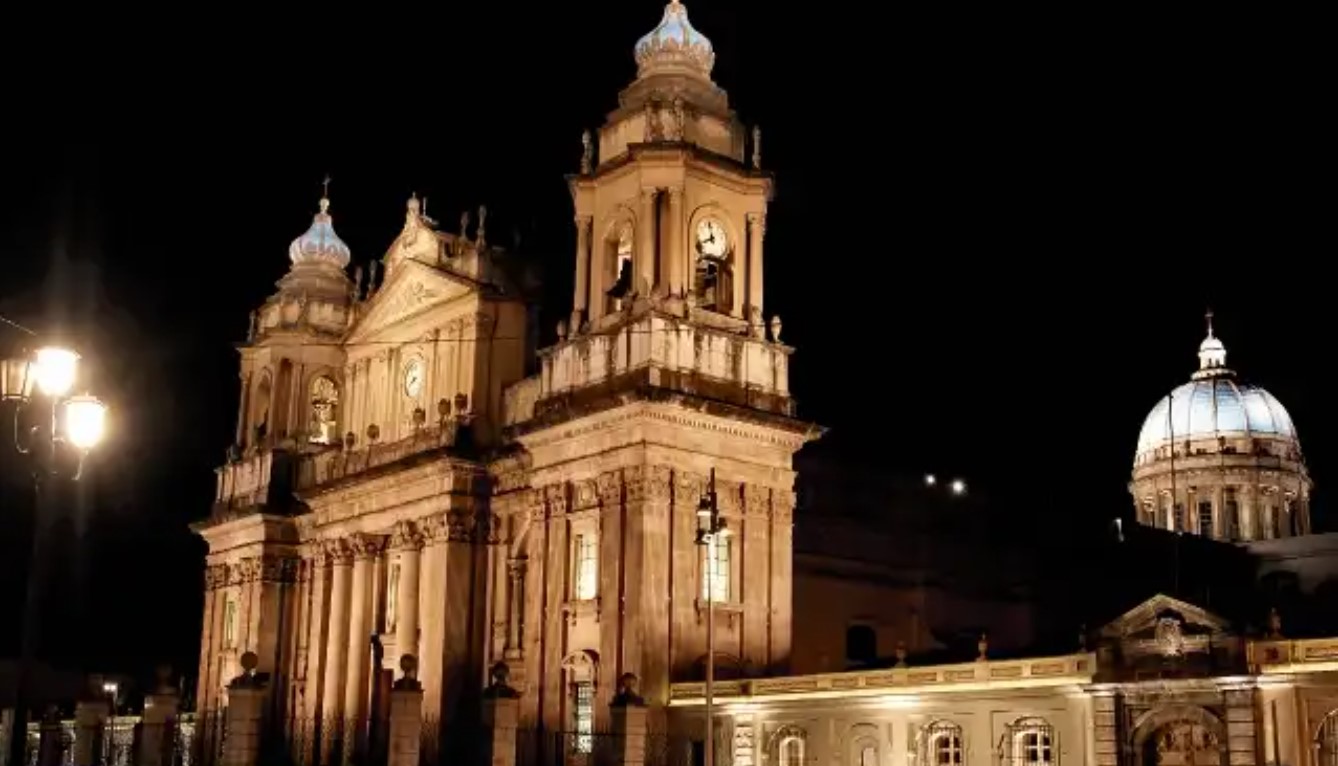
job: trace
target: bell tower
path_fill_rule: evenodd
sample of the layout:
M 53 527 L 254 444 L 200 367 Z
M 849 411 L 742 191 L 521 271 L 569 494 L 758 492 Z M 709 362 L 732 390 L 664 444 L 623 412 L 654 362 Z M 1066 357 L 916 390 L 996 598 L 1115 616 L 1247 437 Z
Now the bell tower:
M 578 233 L 572 314 L 558 326 L 558 343 L 539 351 L 540 372 L 506 391 L 506 427 L 520 454 L 492 463 L 495 511 L 503 521 L 505 554 L 495 562 L 491 661 L 506 660 L 521 691 L 525 723 L 580 733 L 601 725 L 621 681 L 631 674 L 654 711 L 669 703 L 670 682 L 700 679 L 713 661 L 717 679 L 784 671 L 790 659 L 794 453 L 820 430 L 796 418 L 787 380 L 791 348 L 782 342 L 780 319 L 763 320 L 763 231 L 773 181 L 760 167 L 759 133 L 745 129 L 710 76 L 714 55 L 710 42 L 690 25 L 685 6 L 673 0 L 657 26 L 635 45 L 638 73 L 597 135 L 585 133 L 579 172 L 569 178 Z M 699 508 L 705 495 L 714 498 L 729 535 L 717 544 L 699 545 Z M 707 656 L 707 623 L 714 605 L 713 658 Z
M 576 274 L 571 330 L 598 329 L 617 323 L 616 317 L 638 301 L 652 301 L 661 309 L 693 321 L 763 336 L 763 239 L 767 206 L 772 190 L 771 177 L 761 170 L 760 129 L 747 130 L 729 107 L 727 94 L 710 79 L 715 56 L 709 41 L 689 24 L 686 7 L 676 0 L 667 5 L 659 25 L 636 44 L 637 78 L 619 95 L 619 103 L 595 138 L 585 134 L 580 173 L 570 178 L 577 230 Z

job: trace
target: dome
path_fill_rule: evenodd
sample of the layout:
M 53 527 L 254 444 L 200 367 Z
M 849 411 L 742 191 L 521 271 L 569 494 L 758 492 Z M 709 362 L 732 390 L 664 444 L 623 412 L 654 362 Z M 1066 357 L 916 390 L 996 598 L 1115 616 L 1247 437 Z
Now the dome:
M 348 246 L 338 237 L 333 228 L 332 219 L 328 212 L 329 206 L 329 199 L 324 197 L 320 201 L 320 210 L 314 217 L 311 226 L 304 234 L 293 241 L 289 249 L 290 259 L 294 265 L 306 264 L 331 265 L 341 269 L 347 266 L 351 258 L 351 252 Z
M 1146 418 L 1139 436 L 1137 452 L 1141 454 L 1169 442 L 1226 436 L 1263 436 L 1296 439 L 1296 432 L 1290 416 L 1278 400 L 1262 388 L 1238 382 L 1228 375 L 1195 380 L 1180 386 L 1159 401 Z
M 677 0 L 673 0 L 666 5 L 662 19 L 657 27 L 638 41 L 635 48 L 635 56 L 638 66 L 638 76 L 645 76 L 659 69 L 674 70 L 687 70 L 709 78 L 714 62 L 714 53 L 710 40 L 693 28 L 688 19 L 686 7 Z
M 1296 433 L 1290 416 L 1278 400 L 1262 388 L 1237 381 L 1234 373 L 1225 366 L 1226 352 L 1224 344 L 1213 334 L 1212 313 L 1208 312 L 1208 332 L 1198 351 L 1200 366 L 1190 382 L 1180 386 L 1159 401 L 1146 418 L 1139 436 L 1137 454 L 1141 455 L 1169 442 L 1229 436 L 1250 438 L 1256 436 L 1295 439 Z

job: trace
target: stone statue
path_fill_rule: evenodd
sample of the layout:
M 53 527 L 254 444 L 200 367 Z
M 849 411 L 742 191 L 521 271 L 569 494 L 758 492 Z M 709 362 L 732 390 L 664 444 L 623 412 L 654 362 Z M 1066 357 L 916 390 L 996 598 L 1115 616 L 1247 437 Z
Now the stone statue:
M 593 148 L 591 132 L 589 130 L 585 130 L 582 135 L 582 154 L 580 168 L 581 174 L 591 174 L 593 167 Z
M 487 207 L 481 204 L 478 209 L 478 224 L 476 232 L 476 245 L 479 250 L 483 250 L 486 245 L 486 227 Z
M 781 332 L 783 328 L 783 324 L 779 315 L 773 315 L 770 321 L 770 331 L 772 341 L 777 343 L 781 342 Z
M 684 140 L 685 133 L 686 117 L 684 103 L 681 97 L 675 97 L 672 104 L 671 118 L 667 133 L 668 140 L 676 141 L 680 141 Z
M 904 641 L 899 641 L 895 649 L 896 663 L 895 667 L 902 668 L 906 667 L 908 652 Z
M 559 342 L 565 341 L 568 333 L 568 326 L 566 320 L 559 320 L 557 324 L 556 331 Z
M 978 653 L 977 661 L 986 661 L 988 658 L 988 645 L 989 647 L 988 636 L 986 633 L 982 633 L 977 643 Z
M 462 245 L 468 240 L 467 231 L 470 221 L 470 213 L 467 211 L 461 212 L 460 223 L 459 239 Z
M 1282 628 L 1282 619 L 1279 612 L 1276 608 L 1271 608 L 1268 618 L 1268 638 L 1279 639 L 1283 637 Z
M 248 651 L 241 655 L 240 662 L 243 672 L 230 682 L 229 687 L 234 689 L 249 688 L 263 688 L 263 678 L 255 673 L 260 661 L 256 652 Z
M 645 138 L 646 143 L 663 140 L 664 134 L 663 126 L 658 112 L 651 103 L 647 103 L 645 110 L 645 121 L 646 125 Z
M 402 673 L 402 677 L 394 682 L 392 686 L 393 690 L 421 690 L 421 684 L 416 677 L 418 666 L 417 658 L 412 654 L 407 653 L 401 656 L 399 664 Z
M 252 342 L 256 339 L 258 332 L 259 315 L 257 311 L 253 310 L 250 314 L 250 319 L 247 338 L 248 342 Z
M 629 672 L 621 675 L 618 682 L 618 689 L 611 703 L 611 707 L 645 707 L 645 700 L 638 692 L 639 680 L 635 674 Z
M 752 143 L 753 141 L 751 161 L 753 169 L 760 170 L 761 162 L 761 131 L 760 126 L 754 126 L 752 133 Z
M 521 695 L 509 685 L 510 668 L 505 662 L 499 661 L 490 668 L 490 683 L 485 689 L 482 696 L 486 699 L 516 699 Z
M 376 284 L 378 276 L 379 260 L 372 260 L 369 265 L 370 274 L 369 276 L 366 296 L 371 297 L 374 293 L 376 289 Z

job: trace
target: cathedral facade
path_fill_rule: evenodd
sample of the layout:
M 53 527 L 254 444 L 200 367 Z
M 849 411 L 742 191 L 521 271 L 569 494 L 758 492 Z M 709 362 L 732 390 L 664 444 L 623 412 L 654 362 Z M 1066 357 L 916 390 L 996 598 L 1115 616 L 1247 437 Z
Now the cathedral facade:
M 793 454 L 819 430 L 795 417 L 780 318 L 764 315 L 764 234 L 772 181 L 761 165 L 760 133 L 741 124 L 710 76 L 715 54 L 676 0 L 635 48 L 638 73 L 596 135 L 585 134 L 579 170 L 569 178 L 576 231 L 574 306 L 554 345 L 534 353 L 524 292 L 506 253 L 487 242 L 485 209 L 454 232 L 441 231 L 415 198 L 407 206 L 403 229 L 366 275 L 347 276 L 352 254 L 336 233 L 326 197 L 307 232 L 290 245 L 290 270 L 257 313 L 241 352 L 241 387 L 235 443 L 218 475 L 214 509 L 196 528 L 209 547 L 197 700 L 202 712 L 222 708 L 242 652 L 255 652 L 272 685 L 270 719 L 344 754 L 367 748 L 403 656 L 415 657 L 428 722 L 470 720 L 491 666 L 504 661 L 521 696 L 521 725 L 584 732 L 602 726 L 619 677 L 635 673 L 653 710 L 663 711 L 673 681 L 697 676 L 706 658 L 706 607 L 715 608 L 716 667 L 721 676 L 783 672 L 791 654 Z M 729 533 L 702 544 L 697 512 L 703 496 L 714 497 Z

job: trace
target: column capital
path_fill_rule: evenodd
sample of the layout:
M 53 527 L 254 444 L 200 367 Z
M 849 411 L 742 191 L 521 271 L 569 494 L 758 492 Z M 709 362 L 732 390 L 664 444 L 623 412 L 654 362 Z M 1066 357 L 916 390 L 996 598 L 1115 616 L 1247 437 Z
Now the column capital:
M 384 550 L 386 541 L 385 536 L 362 533 L 356 533 L 348 537 L 348 543 L 355 559 L 362 560 L 377 556 Z
M 640 197 L 643 203 L 648 203 L 661 191 L 656 187 L 642 187 L 640 190 Z
M 395 524 L 389 539 L 389 549 L 394 550 L 416 550 L 422 547 L 424 543 L 424 536 L 418 525 L 411 521 L 401 520 Z
M 578 228 L 582 228 L 589 227 L 593 221 L 593 216 L 586 214 L 576 214 L 573 219 L 575 224 Z
M 683 185 L 675 185 L 667 188 L 667 191 L 671 198 L 671 201 L 676 203 L 680 200 L 685 190 Z
M 765 234 L 766 228 L 766 214 L 761 212 L 746 213 L 746 219 L 749 224 L 757 227 L 759 232 L 760 233 Z
M 523 579 L 527 569 L 527 559 L 522 557 L 520 558 L 512 558 L 507 561 L 507 568 L 508 576 L 513 579 Z
M 347 565 L 353 561 L 354 551 L 348 540 L 341 538 L 331 538 L 323 541 L 322 546 L 324 555 L 334 566 Z

